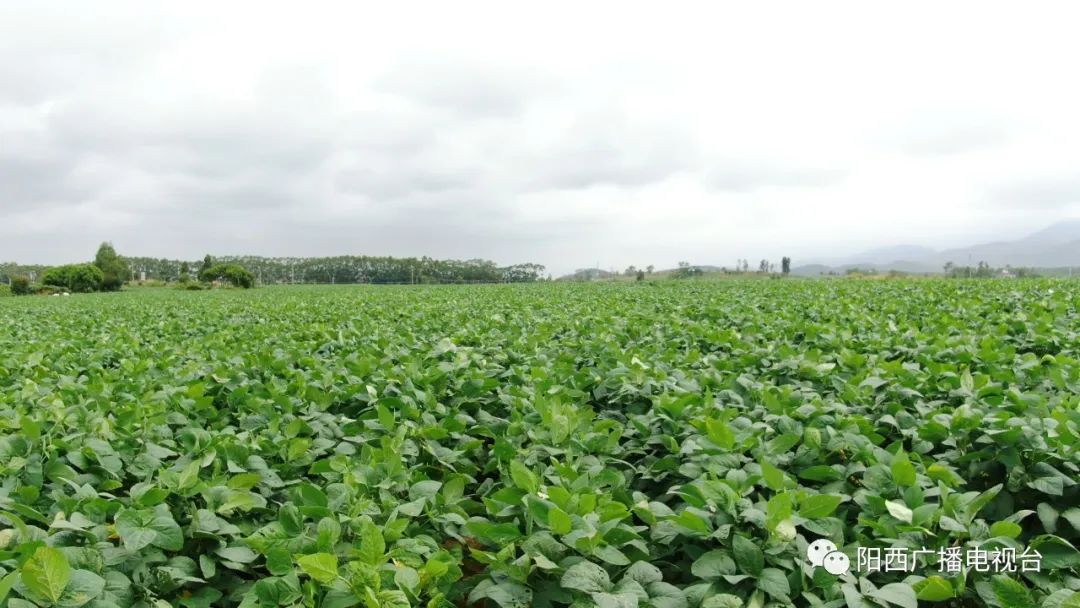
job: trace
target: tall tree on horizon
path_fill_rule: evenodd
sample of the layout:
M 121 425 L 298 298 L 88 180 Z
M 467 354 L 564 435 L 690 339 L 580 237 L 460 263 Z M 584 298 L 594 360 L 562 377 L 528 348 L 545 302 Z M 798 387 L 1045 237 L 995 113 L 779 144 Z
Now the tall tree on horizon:
M 214 261 L 210 254 L 206 254 L 203 259 L 202 264 L 199 270 L 198 277 L 200 281 L 205 281 L 204 277 L 207 272 L 214 266 Z
M 118 291 L 130 275 L 129 267 L 117 253 L 113 245 L 109 242 L 103 242 L 99 247 L 93 264 L 102 272 L 101 290 L 106 291 Z

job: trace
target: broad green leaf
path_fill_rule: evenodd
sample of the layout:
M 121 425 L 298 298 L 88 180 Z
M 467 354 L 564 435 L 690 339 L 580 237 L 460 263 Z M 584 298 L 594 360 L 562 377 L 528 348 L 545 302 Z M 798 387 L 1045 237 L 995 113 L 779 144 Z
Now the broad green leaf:
M 1043 598 L 1039 608 L 1080 608 L 1080 592 L 1076 592 L 1068 589 L 1060 589 Z
M 1013 522 L 1005 521 L 1000 521 L 994 523 L 990 528 L 990 534 L 995 537 L 999 536 L 1011 538 L 1016 538 L 1022 533 L 1022 529 L 1020 525 Z
M 201 464 L 199 460 L 194 460 L 187 464 L 180 473 L 178 479 L 178 489 L 185 490 L 193 487 L 198 483 Z
M 688 600 L 684 591 L 673 585 L 661 582 L 653 582 L 648 585 L 648 602 L 655 608 L 688 608 Z
M 830 516 L 834 513 L 843 500 L 842 496 L 823 494 L 818 494 L 809 496 L 801 502 L 799 509 L 799 515 L 808 519 L 818 519 Z
M 906 523 L 912 523 L 913 514 L 912 510 L 905 505 L 894 501 L 886 501 L 885 504 L 890 515 L 899 520 Z
M 438 492 L 442 485 L 441 482 L 434 480 L 425 480 L 416 483 L 411 486 L 409 490 L 410 499 L 427 498 L 433 498 Z
M 768 442 L 766 446 L 769 452 L 776 454 L 786 452 L 798 444 L 802 437 L 799 433 L 787 433 L 778 436 Z
M 996 575 L 991 578 L 991 584 L 995 595 L 1001 604 L 1010 608 L 1038 608 L 1028 589 L 1022 584 L 1013 579 L 1003 575 Z
M 1080 592 L 1075 592 L 1064 601 L 1061 605 L 1061 608 L 1080 608 Z
M 783 571 L 775 568 L 764 568 L 760 573 L 757 579 L 757 588 L 762 591 L 771 596 L 783 600 L 787 600 L 791 592 L 789 583 Z
M 313 579 L 325 585 L 333 582 L 338 577 L 338 561 L 336 556 L 326 553 L 318 553 L 301 556 L 297 559 L 297 563 L 303 572 L 307 574 Z
M 612 546 L 608 545 L 603 545 L 593 550 L 593 555 L 607 563 L 618 566 L 629 565 L 630 561 L 623 552 Z
M 894 481 L 900 486 L 904 487 L 915 485 L 917 476 L 915 467 L 910 461 L 907 453 L 901 450 L 893 457 L 891 465 L 891 470 Z
M 552 507 L 548 513 L 548 522 L 551 529 L 555 534 L 565 535 L 570 533 L 572 529 L 572 520 L 563 510 L 558 507 Z
M 902 583 L 889 583 L 869 593 L 869 597 L 903 608 L 918 608 L 918 602 L 916 593 L 912 586 Z
M 469 595 L 469 603 L 475 605 L 485 598 L 491 600 L 502 608 L 528 608 L 532 605 L 533 593 L 531 589 L 519 583 L 507 580 L 506 581 L 496 582 L 490 579 L 484 579 Z
M 639 600 L 639 598 L 631 594 L 618 594 L 601 592 L 591 594 L 591 599 L 597 608 L 637 608 Z
M 969 503 L 966 509 L 968 515 L 973 517 L 994 499 L 1004 486 L 1002 484 L 998 484 L 981 493 Z
M 732 550 L 735 561 L 740 571 L 755 576 L 760 574 L 764 566 L 764 557 L 762 552 L 757 543 L 743 536 L 735 535 L 732 540 Z
M 281 507 L 278 513 L 278 520 L 286 534 L 293 536 L 299 535 L 303 529 L 303 518 L 296 506 L 291 503 L 287 503 Z
M 763 460 L 760 463 L 762 471 L 762 477 L 768 487 L 775 491 L 780 491 L 784 489 L 786 485 L 786 478 L 784 473 L 767 461 Z
M 369 521 L 365 521 L 361 526 L 359 538 L 359 547 L 356 549 L 358 558 L 363 562 L 372 565 L 377 565 L 383 562 L 383 557 L 386 551 L 385 542 L 382 532 L 375 524 Z
M 494 523 L 475 521 L 470 521 L 466 526 L 466 530 L 473 536 L 483 541 L 488 544 L 496 546 L 503 546 L 518 539 L 522 536 L 521 530 L 517 526 L 507 523 Z
M 202 587 L 202 588 L 188 596 L 180 598 L 180 604 L 187 608 L 210 608 L 211 605 L 219 600 L 224 594 L 220 591 L 211 587 Z
M 38 547 L 23 566 L 21 570 L 21 580 L 28 590 L 55 603 L 59 601 L 66 587 L 71 579 L 71 569 L 67 560 L 62 552 L 52 547 Z
M 511 476 L 515 485 L 528 493 L 535 494 L 539 488 L 539 482 L 536 476 L 531 470 L 518 460 L 515 460 L 510 463 Z
M 124 543 L 125 548 L 132 551 L 137 551 L 151 545 L 168 550 L 177 551 L 183 548 L 183 533 L 179 526 L 167 512 L 161 506 L 156 510 L 144 510 L 126 509 L 119 512 L 115 518 L 115 526 L 118 534 Z
M 639 583 L 644 586 L 655 582 L 659 582 L 663 580 L 662 574 L 659 568 L 652 564 L 642 561 L 638 561 L 629 567 L 624 576 Z
M 938 575 L 932 575 L 912 586 L 915 591 L 918 599 L 931 602 L 944 601 L 953 598 L 955 594 L 953 587 L 950 581 Z
M 1072 507 L 1062 512 L 1060 516 L 1067 520 L 1074 530 L 1080 533 L 1080 507 Z
M 691 571 L 694 576 L 707 579 L 715 579 L 725 575 L 734 574 L 736 570 L 736 564 L 727 552 L 720 550 L 713 550 L 703 554 L 696 560 L 692 564 Z
M 729 594 L 716 594 L 705 598 L 701 605 L 701 608 L 744 608 L 744 603 L 739 597 Z
M 560 580 L 560 584 L 563 588 L 576 590 L 590 593 L 607 591 L 611 589 L 611 583 L 608 573 L 601 567 L 591 562 L 582 561 L 569 567 Z
M 727 423 L 721 420 L 706 417 L 705 424 L 708 438 L 721 449 L 730 450 L 735 446 L 735 438 Z
M 290 552 L 286 547 L 280 546 L 276 546 L 269 549 L 266 555 L 266 566 L 270 573 L 276 576 L 282 576 L 292 571 L 292 556 Z
M 20 575 L 19 571 L 13 570 L 1 579 L 0 580 L 0 603 L 2 603 L 9 593 L 16 580 Z
M 1052 535 L 1041 535 L 1031 539 L 1028 543 L 1029 548 L 1036 551 L 1040 554 L 1039 562 L 1043 571 L 1070 568 L 1080 567 L 1080 553 L 1073 544 L 1063 538 Z
M 770 532 L 774 532 L 780 523 L 790 518 L 793 513 L 793 499 L 791 494 L 787 492 L 783 492 L 774 496 L 768 500 L 766 508 L 766 527 Z
M 228 547 L 215 550 L 215 554 L 225 560 L 243 564 L 254 562 L 257 557 L 256 553 L 249 548 L 240 546 Z
M 86 570 L 77 569 L 71 571 L 71 577 L 61 597 L 56 603 L 60 608 L 77 608 L 86 604 L 100 595 L 106 586 L 106 580 L 94 573 Z

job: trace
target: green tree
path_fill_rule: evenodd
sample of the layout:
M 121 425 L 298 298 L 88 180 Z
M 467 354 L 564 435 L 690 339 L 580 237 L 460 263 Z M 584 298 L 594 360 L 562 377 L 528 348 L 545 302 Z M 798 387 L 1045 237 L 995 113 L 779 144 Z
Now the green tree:
M 782 274 L 787 275 L 790 273 L 791 265 L 791 258 L 786 256 L 782 257 Z
M 99 269 L 103 276 L 100 287 L 103 291 L 118 291 L 130 276 L 130 268 L 118 254 L 112 244 L 104 241 L 99 247 L 93 265 Z
M 528 263 L 512 265 L 501 269 L 503 282 L 535 282 L 542 276 L 545 266 L 537 264 Z
M 180 269 L 179 282 L 188 282 L 190 279 L 190 266 L 188 262 L 184 261 L 181 265 Z
M 207 280 L 203 278 L 204 273 L 208 272 L 214 265 L 214 261 L 212 257 L 207 253 L 204 257 L 201 267 L 200 267 L 198 276 L 201 281 Z
M 236 264 L 217 264 L 204 271 L 200 272 L 200 280 L 207 282 L 220 281 L 227 282 L 236 287 L 249 288 L 253 287 L 255 282 L 255 276 L 248 270 Z
M 700 275 L 703 271 L 699 268 L 695 266 L 691 266 L 689 262 L 681 261 L 677 263 L 678 268 L 671 274 L 671 278 L 680 279 L 688 278 Z
M 45 272 L 42 278 L 42 284 L 62 288 L 74 292 L 86 293 L 102 289 L 104 278 L 104 274 L 98 266 L 91 264 L 72 264 L 51 268 Z
M 16 296 L 23 295 L 29 295 L 32 291 L 30 280 L 25 276 L 16 276 L 11 279 L 10 285 L 11 293 Z

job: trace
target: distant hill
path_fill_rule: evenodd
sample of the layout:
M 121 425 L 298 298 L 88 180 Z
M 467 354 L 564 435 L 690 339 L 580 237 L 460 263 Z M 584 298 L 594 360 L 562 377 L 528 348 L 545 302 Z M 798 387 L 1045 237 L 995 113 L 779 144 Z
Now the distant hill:
M 587 281 L 605 279 L 609 279 L 618 276 L 618 273 L 614 273 L 609 271 L 598 268 L 586 268 L 579 269 L 572 273 L 558 277 L 558 280 L 575 281 Z
M 631 279 L 635 277 L 626 275 L 622 273 L 605 270 L 598 268 L 585 268 L 576 270 L 572 273 L 560 276 L 557 280 L 564 281 L 584 281 L 625 278 Z M 650 278 L 663 278 L 680 269 L 677 268 L 669 268 L 667 269 L 656 269 L 647 276 Z M 703 273 L 717 273 L 726 269 L 724 267 L 712 265 L 692 265 L 693 268 L 697 268 Z
M 932 248 L 912 245 L 898 245 L 886 247 L 877 248 L 863 252 L 857 256 L 858 260 L 874 264 L 890 263 L 900 260 L 917 260 L 934 254 L 936 252 Z
M 899 245 L 873 249 L 844 260 L 810 264 L 792 267 L 793 275 L 814 276 L 831 272 L 842 274 L 851 268 L 872 269 L 883 271 L 895 270 L 912 273 L 940 273 L 947 262 L 960 266 L 977 264 L 981 261 L 995 267 L 1061 268 L 1075 266 L 1080 267 L 1080 220 L 1070 220 L 1056 223 L 1020 239 L 1009 241 L 998 241 L 937 251 L 929 248 L 910 245 Z

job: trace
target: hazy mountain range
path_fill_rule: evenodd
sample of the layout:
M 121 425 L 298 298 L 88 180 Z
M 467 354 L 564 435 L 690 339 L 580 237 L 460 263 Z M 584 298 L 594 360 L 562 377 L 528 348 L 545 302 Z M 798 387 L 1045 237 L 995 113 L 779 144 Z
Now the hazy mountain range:
M 988 242 L 967 247 L 939 250 L 913 245 L 898 245 L 872 249 L 850 257 L 817 261 L 807 264 L 794 266 L 791 273 L 802 275 L 816 275 L 826 272 L 843 272 L 850 268 L 875 269 L 879 271 L 897 270 L 907 272 L 941 272 L 947 261 L 959 266 L 976 265 L 982 260 L 994 267 L 1014 267 L 1059 268 L 1073 266 L 1080 267 L 1080 220 L 1070 220 L 1056 223 L 1018 240 Z

